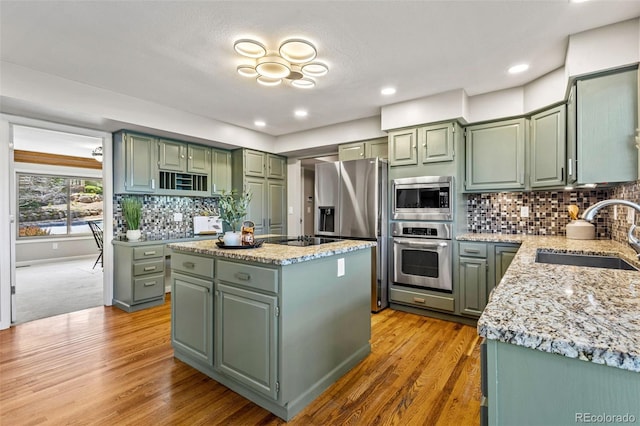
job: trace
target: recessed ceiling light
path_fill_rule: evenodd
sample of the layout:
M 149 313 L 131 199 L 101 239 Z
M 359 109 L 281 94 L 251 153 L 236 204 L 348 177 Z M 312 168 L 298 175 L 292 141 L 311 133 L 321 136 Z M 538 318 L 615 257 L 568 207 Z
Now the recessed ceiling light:
M 254 120 L 254 125 L 259 126 L 257 127 L 262 127 L 266 126 L 266 122 L 261 120 L 256 120 L 255 122 Z
M 306 117 L 308 114 L 309 113 L 305 110 L 296 110 L 294 113 L 296 117 Z
M 513 66 L 508 69 L 508 72 L 511 74 L 515 74 L 523 72 L 529 69 L 529 66 L 530 65 L 522 63 L 524 64 L 518 64 Z
M 392 87 L 386 87 L 381 90 L 381 94 L 384 95 L 392 95 L 396 93 L 396 89 Z

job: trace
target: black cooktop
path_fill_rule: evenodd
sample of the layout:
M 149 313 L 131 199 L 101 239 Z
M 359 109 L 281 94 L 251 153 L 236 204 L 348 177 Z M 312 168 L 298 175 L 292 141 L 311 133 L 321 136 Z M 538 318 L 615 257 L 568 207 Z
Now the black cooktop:
M 306 236 L 276 236 L 263 239 L 265 243 L 276 244 L 294 246 L 311 246 L 340 241 L 339 239 L 322 237 Z

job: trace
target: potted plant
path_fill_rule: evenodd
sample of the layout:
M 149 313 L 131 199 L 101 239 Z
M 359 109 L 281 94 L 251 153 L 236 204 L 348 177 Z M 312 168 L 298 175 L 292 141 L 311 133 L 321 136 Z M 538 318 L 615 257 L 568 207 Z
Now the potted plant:
M 122 200 L 122 210 L 124 218 L 127 224 L 126 238 L 130 241 L 135 241 L 139 240 L 141 235 L 140 228 L 141 213 L 142 209 L 142 203 L 138 198 L 128 197 Z
M 230 192 L 223 191 L 219 199 L 218 204 L 221 219 L 229 224 L 231 231 L 225 232 L 223 242 L 228 246 L 237 246 L 241 244 L 241 234 L 239 231 L 239 226 L 247 213 L 248 206 L 251 200 L 251 195 L 249 192 L 242 194 L 235 189 Z

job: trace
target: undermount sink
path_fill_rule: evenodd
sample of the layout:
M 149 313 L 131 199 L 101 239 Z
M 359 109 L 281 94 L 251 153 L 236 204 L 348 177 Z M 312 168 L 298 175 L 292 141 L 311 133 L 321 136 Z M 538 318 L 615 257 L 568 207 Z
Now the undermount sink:
M 639 269 L 619 257 L 583 254 L 567 253 L 550 252 L 538 249 L 536 253 L 535 262 L 540 263 L 557 264 L 577 266 L 636 271 Z

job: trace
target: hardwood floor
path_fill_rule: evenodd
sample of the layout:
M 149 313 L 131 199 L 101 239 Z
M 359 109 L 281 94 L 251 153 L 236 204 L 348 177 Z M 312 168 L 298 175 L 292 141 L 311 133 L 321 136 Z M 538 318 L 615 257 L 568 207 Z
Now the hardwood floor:
M 0 332 L 0 425 L 69 424 L 174 424 L 277 425 L 285 422 L 174 358 L 170 340 L 170 302 L 162 306 L 130 314 L 111 307 L 101 307 L 22 324 Z M 372 353 L 355 368 L 332 386 L 287 424 L 296 425 L 364 425 L 387 424 L 410 425 L 475 425 L 479 423 L 480 389 L 479 341 L 475 328 L 388 309 L 372 316 Z

